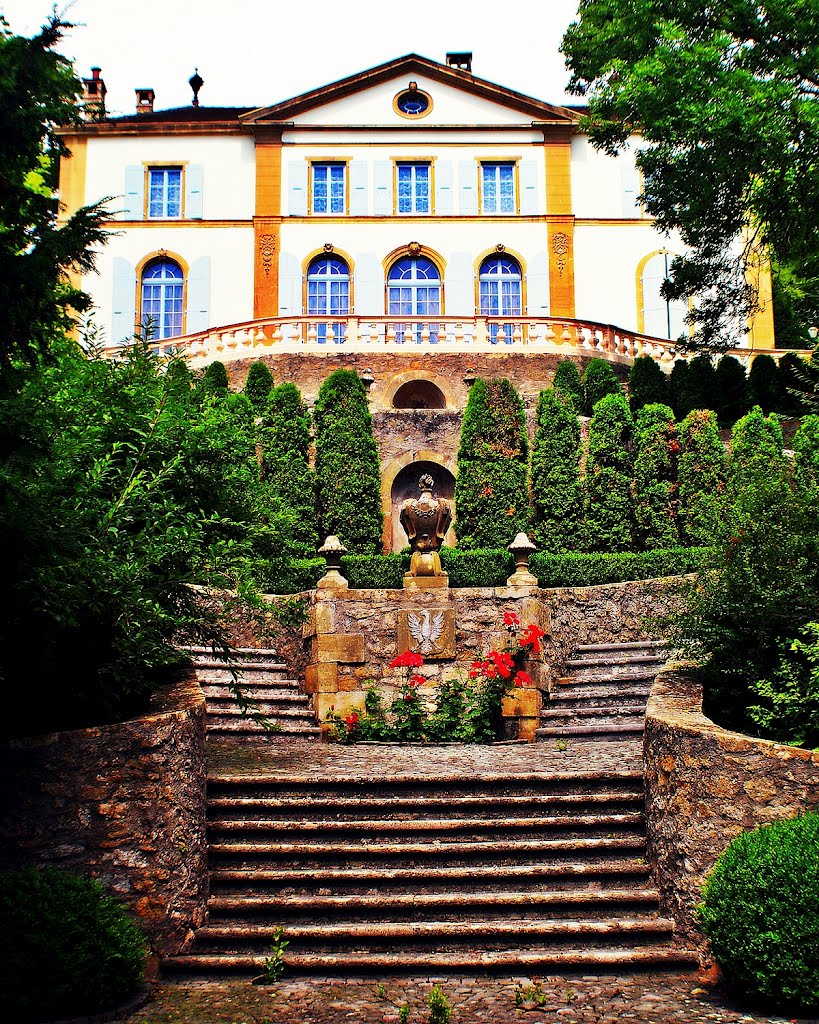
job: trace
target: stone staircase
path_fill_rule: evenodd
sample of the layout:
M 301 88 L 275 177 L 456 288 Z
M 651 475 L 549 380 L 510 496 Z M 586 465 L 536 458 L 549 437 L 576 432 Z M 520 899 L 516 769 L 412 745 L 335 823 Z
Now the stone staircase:
M 693 968 L 695 955 L 673 947 L 672 921 L 663 918 L 645 858 L 642 776 L 638 765 L 573 771 L 547 766 L 523 772 L 389 774 L 389 750 L 383 768 L 344 777 L 328 767 L 286 775 L 216 773 L 209 781 L 209 846 L 211 892 L 208 919 L 188 953 L 164 961 L 164 974 L 259 974 L 278 926 L 290 944 L 285 956 L 288 973 L 327 976 L 482 972 L 557 971 L 590 973 Z
M 233 676 L 223 660 L 218 658 L 208 648 L 191 648 L 190 653 L 207 704 L 207 733 L 209 738 L 258 741 L 261 737 L 292 739 L 320 740 L 321 733 L 308 699 L 296 680 L 287 678 L 287 669 L 274 650 L 241 648 L 237 652 L 237 678 L 246 697 L 253 702 L 253 715 L 242 715 L 236 696 L 230 687 Z M 278 725 L 279 730 L 268 732 L 258 716 Z
M 567 675 L 558 679 L 549 700 L 544 702 L 540 726 L 536 732 L 537 739 L 600 740 L 623 738 L 642 739 L 647 699 L 655 676 L 664 659 L 659 644 L 653 641 L 635 643 L 618 643 L 583 645 L 576 648 L 566 665 Z

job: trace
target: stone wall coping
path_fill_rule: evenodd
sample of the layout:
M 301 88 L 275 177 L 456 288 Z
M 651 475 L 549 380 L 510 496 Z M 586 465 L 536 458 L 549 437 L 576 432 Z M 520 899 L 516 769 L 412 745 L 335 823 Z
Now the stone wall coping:
M 666 664 L 658 674 L 652 687 L 647 706 L 646 717 L 664 727 L 691 734 L 706 735 L 712 738 L 726 751 L 737 752 L 755 749 L 768 756 L 784 760 L 791 758 L 819 765 L 819 752 L 733 731 L 720 726 L 704 715 L 702 708 L 703 702 L 703 688 L 696 663 L 688 661 L 672 662 Z
M 195 673 L 191 668 L 179 679 L 160 688 L 151 697 L 148 711 L 144 714 L 120 721 L 70 730 L 65 730 L 28 737 L 13 738 L 7 741 L 9 748 L 22 750 L 58 744 L 67 740 L 89 740 L 114 734 L 134 724 L 145 725 L 152 723 L 159 724 L 163 718 L 171 719 L 191 710 L 201 709 L 204 715 L 205 698 Z

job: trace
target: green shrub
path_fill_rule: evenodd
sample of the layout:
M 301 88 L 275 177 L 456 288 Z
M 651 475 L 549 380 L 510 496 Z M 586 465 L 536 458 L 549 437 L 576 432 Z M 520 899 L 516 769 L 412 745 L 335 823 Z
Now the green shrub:
M 805 410 L 803 401 L 805 364 L 804 360 L 794 353 L 786 353 L 779 361 L 779 366 L 782 396 L 779 407 L 773 410 L 782 414 L 792 416 L 800 415 Z
M 793 439 L 794 459 L 794 480 L 797 486 L 808 495 L 816 497 L 819 493 L 819 415 L 809 415 L 803 418 L 799 429 Z
M 229 381 L 225 365 L 219 361 L 214 361 L 208 365 L 196 389 L 196 398 L 201 402 L 209 398 L 216 399 L 223 397 L 229 392 Z
M 256 416 L 262 416 L 265 412 L 270 394 L 274 386 L 274 378 L 267 364 L 260 360 L 251 363 L 245 382 L 243 392 L 250 403 Z
M 772 415 L 765 418 L 760 407 L 756 405 L 752 410 L 734 424 L 731 439 L 731 452 L 728 471 L 729 491 L 735 501 L 743 488 L 757 479 L 785 481 L 786 465 L 783 453 L 783 440 L 780 422 Z
M 631 486 L 634 466 L 634 443 L 632 418 L 625 396 L 621 393 L 606 395 L 597 402 L 589 427 L 584 492 L 584 548 L 591 551 L 616 551 L 631 550 L 634 542 L 634 512 Z
M 601 358 L 593 358 L 588 362 L 583 375 L 583 413 L 587 416 L 592 416 L 597 402 L 605 396 L 611 394 L 622 394 L 622 386 L 610 362 Z
M 387 555 L 344 555 L 341 561 L 341 573 L 349 582 L 350 587 L 354 589 L 382 589 L 401 588 L 403 584 L 403 576 L 409 569 L 409 555 L 397 554 Z
M 694 407 L 689 405 L 688 385 L 689 363 L 683 359 L 679 359 L 674 362 L 669 378 L 669 385 L 671 394 L 670 403 L 677 419 L 683 419 Z
M 751 365 L 748 381 L 751 402 L 759 406 L 766 415 L 777 410 L 782 406 L 784 397 L 782 378 L 776 361 L 771 355 L 761 354 L 754 357 Z
M 285 595 L 305 592 L 315 588 L 318 581 L 326 573 L 326 564 L 323 558 L 319 557 L 309 559 L 273 560 L 269 565 L 267 574 L 261 586 L 266 593 Z
M 761 735 L 781 742 L 813 748 L 819 748 L 819 622 L 806 623 L 800 637 L 782 644 L 780 661 L 769 678 L 753 682 L 752 689 L 760 703 L 749 707 L 749 716 L 756 724 Z
M 778 1012 L 815 1011 L 819 1006 L 819 957 L 817 953 L 817 922 L 819 918 L 819 814 L 813 811 L 795 819 L 771 823 L 738 836 L 721 855 L 706 882 L 698 915 L 715 957 L 732 987 L 743 997 L 763 1000 Z
M 449 575 L 450 587 L 492 587 L 503 586 L 514 570 L 514 561 L 509 551 L 504 548 L 498 549 L 474 549 L 468 550 L 444 547 L 440 551 L 442 567 Z M 509 543 L 514 538 L 510 536 Z
M 0 873 L 0 982 L 7 1019 L 22 1022 L 61 1019 L 113 1009 L 134 994 L 143 979 L 146 949 L 141 930 L 116 900 L 104 892 L 101 884 L 55 869 L 25 869 Z
M 568 553 L 556 555 L 536 553 L 530 557 L 530 571 L 536 576 L 541 587 L 548 588 L 597 586 L 633 580 L 660 578 L 689 574 L 714 564 L 718 557 L 717 548 L 677 548 L 644 552 L 596 553 Z
M 720 423 L 730 425 L 746 413 L 750 406 L 750 395 L 746 372 L 739 360 L 729 355 L 723 355 L 716 366 L 715 375 L 715 383 L 717 402 L 716 412 Z
M 323 541 L 328 535 L 336 535 L 352 553 L 377 553 L 381 549 L 383 516 L 381 508 L 379 457 L 373 434 L 366 389 L 355 371 L 338 369 L 322 383 L 314 408 L 315 440 L 315 467 L 319 508 L 320 537 Z
M 583 402 L 583 386 L 580 371 L 576 363 L 568 358 L 558 362 L 552 382 L 552 388 L 556 391 L 561 392 L 570 402 L 576 414 L 582 412 Z
M 727 467 L 727 454 L 719 436 L 715 412 L 709 410 L 695 410 L 687 415 L 679 427 L 678 482 L 678 523 L 681 542 L 688 545 L 713 544 L 720 533 L 725 498 Z
M 528 447 L 525 414 L 520 397 L 511 383 L 505 379 L 486 381 L 478 378 L 471 388 L 463 420 L 457 459 L 458 469 L 455 492 L 456 526 L 460 545 L 464 548 L 496 547 L 508 544 L 518 532 L 528 529 L 528 492 L 527 475 Z
M 580 428 L 576 413 L 570 401 L 560 391 L 548 389 L 540 392 L 536 415 L 536 430 L 532 453 L 531 468 L 532 513 L 534 539 L 542 550 L 554 552 L 578 549 L 580 540 L 580 523 L 582 512 L 582 491 L 579 472 L 580 458 Z
M 710 409 L 716 411 L 720 398 L 717 391 L 717 382 L 715 365 L 711 356 L 704 352 L 693 358 L 689 363 L 688 373 L 685 379 L 686 396 L 684 401 L 687 406 L 686 414 L 695 409 Z
M 677 522 L 678 506 L 677 463 L 680 446 L 672 410 L 664 404 L 650 404 L 642 407 L 637 414 L 635 425 L 636 451 L 634 470 L 634 508 L 638 546 L 645 549 L 674 547 L 680 542 Z
M 655 360 L 648 356 L 639 356 L 634 362 L 629 372 L 628 382 L 629 392 L 629 402 L 632 414 L 636 416 L 637 412 L 648 404 L 669 404 L 671 392 L 669 378 Z

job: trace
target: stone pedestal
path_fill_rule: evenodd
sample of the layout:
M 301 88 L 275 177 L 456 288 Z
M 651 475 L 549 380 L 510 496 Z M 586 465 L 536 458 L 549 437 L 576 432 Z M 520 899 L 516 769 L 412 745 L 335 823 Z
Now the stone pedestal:
M 447 573 L 443 573 L 439 576 L 414 576 L 410 573 L 406 573 L 403 579 L 403 585 L 405 590 L 445 589 L 449 587 L 449 578 Z

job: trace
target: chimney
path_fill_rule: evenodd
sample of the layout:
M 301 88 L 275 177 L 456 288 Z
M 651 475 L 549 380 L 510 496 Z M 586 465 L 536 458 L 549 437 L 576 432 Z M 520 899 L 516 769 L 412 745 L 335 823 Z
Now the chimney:
M 155 92 L 152 88 L 138 88 L 135 90 L 136 98 L 136 110 L 137 114 L 152 113 L 154 108 Z
M 466 52 L 447 52 L 446 57 L 447 65 L 451 68 L 471 73 L 472 67 L 472 57 L 473 55 L 471 51 Z
M 105 118 L 105 98 L 107 90 L 104 81 L 101 77 L 101 69 L 97 67 L 91 67 L 91 78 L 83 78 L 83 93 L 81 103 L 84 120 L 99 120 Z

